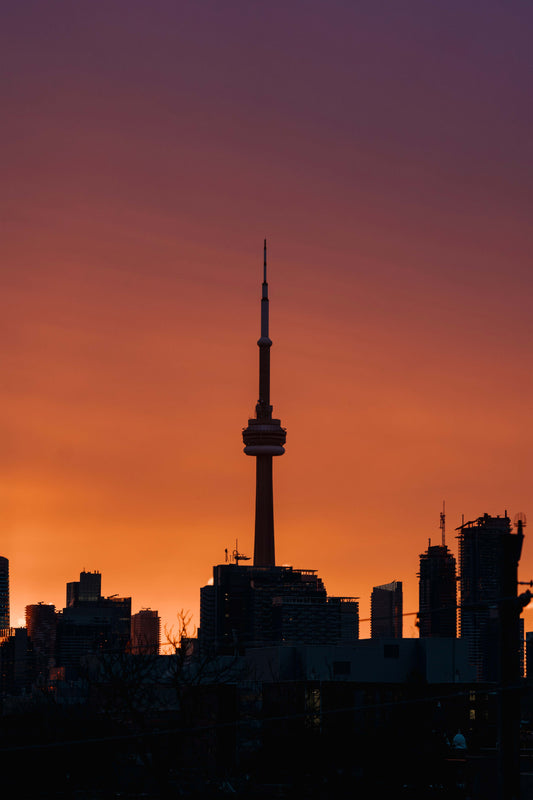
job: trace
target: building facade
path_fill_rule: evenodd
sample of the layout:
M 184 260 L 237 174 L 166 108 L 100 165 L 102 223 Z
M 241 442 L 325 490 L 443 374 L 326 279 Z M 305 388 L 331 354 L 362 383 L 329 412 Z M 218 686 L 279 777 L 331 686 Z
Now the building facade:
M 54 604 L 47 604 L 41 603 L 26 606 L 25 614 L 27 634 L 31 644 L 37 670 L 40 675 L 46 676 L 50 668 L 55 665 L 57 616 Z
M 261 567 L 232 564 L 216 565 L 213 570 L 213 584 L 202 588 L 199 639 L 201 651 L 222 653 L 241 652 L 248 648 L 276 644 L 337 644 L 357 641 L 359 632 L 358 598 L 329 597 L 322 581 L 315 570 L 298 570 L 291 567 Z
M 81 571 L 79 581 L 68 582 L 66 588 L 66 603 L 67 607 L 72 606 L 78 601 L 86 602 L 99 600 L 101 596 L 101 573 L 97 571 L 91 572 Z
M 146 609 L 142 609 L 131 616 L 131 643 L 130 647 L 133 654 L 154 655 L 158 655 L 160 647 L 160 618 L 156 610 Z
M 67 605 L 57 616 L 56 641 L 56 663 L 59 668 L 78 670 L 83 656 L 96 653 L 125 653 L 129 647 L 131 634 L 131 598 L 120 598 L 116 596 L 105 597 L 101 596 L 101 574 L 96 571 L 91 573 L 82 571 L 79 581 L 69 582 L 66 587 Z
M 455 558 L 446 545 L 429 545 L 427 551 L 420 555 L 419 588 L 419 629 L 421 638 L 449 637 L 455 638 L 457 634 L 457 586 L 456 563 Z
M 475 669 L 477 680 L 496 681 L 501 678 L 501 644 L 509 634 L 506 613 L 506 604 L 517 600 L 517 573 L 523 538 L 522 532 L 513 533 L 508 515 L 494 517 L 485 514 L 475 520 L 462 524 L 459 529 L 460 588 L 461 594 L 460 617 L 460 636 L 468 641 L 469 661 Z M 519 638 L 518 611 L 510 619 L 516 618 L 516 630 L 511 637 L 517 650 L 516 658 L 519 662 Z
M 401 581 L 394 581 L 390 583 L 374 587 L 371 596 L 371 638 L 402 638 L 403 630 L 403 587 Z
M 0 631 L 9 629 L 10 625 L 10 605 L 9 582 L 9 563 L 8 559 L 4 557 L 0 557 Z

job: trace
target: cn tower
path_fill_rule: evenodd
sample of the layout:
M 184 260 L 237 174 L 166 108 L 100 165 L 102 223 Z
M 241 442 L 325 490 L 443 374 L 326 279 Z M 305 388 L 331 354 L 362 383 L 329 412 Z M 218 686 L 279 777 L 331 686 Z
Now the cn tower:
M 270 403 L 270 350 L 272 342 L 269 336 L 269 305 L 267 275 L 266 238 L 264 244 L 264 261 L 261 306 L 261 335 L 257 343 L 259 347 L 259 399 L 256 406 L 256 417 L 248 420 L 248 427 L 243 430 L 244 454 L 256 457 L 256 502 L 255 523 L 254 566 L 267 567 L 275 566 L 272 464 L 272 457 L 283 455 L 285 451 L 283 446 L 286 440 L 286 430 L 281 427 L 280 420 L 272 418 L 273 407 Z

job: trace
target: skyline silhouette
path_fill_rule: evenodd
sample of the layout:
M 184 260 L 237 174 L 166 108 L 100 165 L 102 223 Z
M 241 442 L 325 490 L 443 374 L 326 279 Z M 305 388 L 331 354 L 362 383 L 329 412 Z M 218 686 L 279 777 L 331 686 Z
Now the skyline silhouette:
M 101 571 L 112 590 L 159 610 L 164 624 L 171 625 L 179 608 L 190 608 L 198 624 L 199 588 L 238 538 L 241 552 L 253 556 L 254 480 L 239 433 L 256 396 L 257 289 L 260 243 L 267 235 L 275 347 L 271 389 L 290 436 L 285 457 L 276 461 L 276 563 L 318 569 L 330 594 L 360 596 L 360 619 L 368 619 L 372 586 L 402 580 L 406 613 L 418 609 L 418 556 L 439 533 L 439 510 L 445 498 L 449 530 L 482 514 L 528 513 L 530 505 L 531 285 L 530 35 L 533 10 L 527 6 L 510 12 L 491 0 L 478 10 L 453 2 L 361 8 L 313 4 L 305 18 L 280 4 L 253 15 L 238 3 L 221 13 L 213 2 L 185 11 L 163 2 L 150 13 L 138 2 L 85 12 L 61 1 L 52 7 L 6 7 L 1 38 L 5 127 L 0 134 L 6 164 L 3 198 L 2 304 L 4 373 L 1 554 L 10 560 L 12 626 L 24 618 L 24 605 L 44 601 L 61 608 L 64 580 L 82 569 Z M 519 578 L 533 578 L 533 558 L 526 531 Z M 404 620 L 404 636 L 417 635 L 415 626 Z M 447 545 L 457 557 L 455 537 Z

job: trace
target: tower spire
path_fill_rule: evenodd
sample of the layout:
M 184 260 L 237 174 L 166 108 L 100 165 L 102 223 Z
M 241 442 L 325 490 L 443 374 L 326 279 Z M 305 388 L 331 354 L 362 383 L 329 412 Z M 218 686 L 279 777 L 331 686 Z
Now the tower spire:
M 259 347 L 259 397 L 256 407 L 256 417 L 248 420 L 248 427 L 243 430 L 244 453 L 256 457 L 256 502 L 254 556 L 254 566 L 275 566 L 275 556 L 273 508 L 272 456 L 283 455 L 286 436 L 286 431 L 281 426 L 280 420 L 272 418 L 272 407 L 270 403 L 270 349 L 273 343 L 269 337 L 269 305 L 267 275 L 266 239 L 264 239 L 264 252 L 263 277 L 261 300 L 261 334 L 257 343 Z

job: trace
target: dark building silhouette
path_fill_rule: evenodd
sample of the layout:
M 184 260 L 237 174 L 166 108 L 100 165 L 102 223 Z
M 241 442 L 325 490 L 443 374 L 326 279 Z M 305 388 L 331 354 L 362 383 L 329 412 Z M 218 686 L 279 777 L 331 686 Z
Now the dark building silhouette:
M 40 674 L 46 674 L 48 669 L 55 665 L 57 616 L 54 604 L 41 603 L 26 606 L 25 614 L 27 634 L 31 642 L 35 663 Z
M 477 680 L 492 681 L 500 680 L 501 670 L 501 648 L 502 636 L 507 635 L 503 621 L 505 612 L 504 604 L 517 597 L 517 573 L 523 537 L 521 530 L 513 535 L 509 516 L 495 517 L 485 514 L 475 520 L 464 523 L 459 528 L 460 587 L 461 591 L 460 620 L 460 636 L 468 641 L 469 659 L 476 671 Z M 519 664 L 519 612 L 517 607 L 516 614 L 516 631 L 512 636 L 516 650 L 516 659 Z
M 104 652 L 119 653 L 126 652 L 130 640 L 131 618 L 131 598 L 101 598 L 97 601 L 87 601 L 65 608 L 59 615 L 57 627 L 57 664 L 62 667 L 78 667 L 83 656 L 94 653 Z
M 243 430 L 244 453 L 256 457 L 256 500 L 255 525 L 254 566 L 275 566 L 272 465 L 272 458 L 283 454 L 287 431 L 281 427 L 280 420 L 272 418 L 273 408 L 270 404 L 270 350 L 272 343 L 269 337 L 269 307 L 265 239 L 264 246 L 264 263 L 261 306 L 261 335 L 258 341 L 259 351 L 259 397 L 256 407 L 256 418 L 248 420 L 248 427 Z
M 57 666 L 63 668 L 78 668 L 83 657 L 89 654 L 102 652 L 113 653 L 125 653 L 129 645 L 131 633 L 131 598 L 107 597 L 101 596 L 101 574 L 97 572 L 90 573 L 81 572 L 79 582 L 71 582 L 67 584 L 67 607 L 60 612 L 57 619 L 56 648 Z
M 72 606 L 78 601 L 97 601 L 101 596 L 101 575 L 98 571 L 90 572 L 82 571 L 80 574 L 80 581 L 68 582 L 66 588 L 66 603 L 67 607 Z
M 261 310 L 261 336 L 259 340 L 259 399 L 256 406 L 256 418 L 249 420 L 243 436 L 245 454 L 256 457 L 256 499 L 254 557 L 253 565 L 243 565 L 238 562 L 246 559 L 235 551 L 235 563 L 226 563 L 213 567 L 213 584 L 201 588 L 199 643 L 202 651 L 228 652 L 272 643 L 295 644 L 325 643 L 329 645 L 358 639 L 358 603 L 356 598 L 328 598 L 325 587 L 315 570 L 301 570 L 286 566 L 275 566 L 272 472 L 272 458 L 283 454 L 286 434 L 278 419 L 273 419 L 270 401 L 270 363 L 269 310 L 265 240 Z
M 213 584 L 201 589 L 200 641 L 202 649 L 227 652 L 280 643 L 288 645 L 303 644 L 336 644 L 354 642 L 359 634 L 357 598 L 329 597 L 322 581 L 314 570 L 298 570 L 291 567 L 263 567 L 223 564 L 213 567 Z
M 442 537 L 441 545 L 431 545 L 431 539 L 427 551 L 420 555 L 419 588 L 419 630 L 421 638 L 448 637 L 455 638 L 457 633 L 457 587 L 456 562 L 454 557 L 445 544 L 445 515 L 444 509 L 440 516 Z
M 403 626 L 403 589 L 401 581 L 395 581 L 388 584 L 374 587 L 371 596 L 371 638 L 402 638 Z
M 445 545 L 430 545 L 425 553 L 420 555 L 419 587 L 419 617 L 420 637 L 456 637 L 457 629 L 457 583 L 455 558 Z
M 528 679 L 533 680 L 533 631 L 529 631 L 525 633 L 525 669 L 526 675 Z
M 0 557 L 0 631 L 9 629 L 10 625 L 10 606 L 9 583 L 9 563 L 8 559 L 4 557 Z
M 521 617 L 519 620 L 519 643 L 520 665 L 520 677 L 525 679 L 526 673 L 526 655 L 525 648 L 526 644 L 525 637 L 525 626 L 524 619 Z
M 13 695 L 19 695 L 29 691 L 33 676 L 33 661 L 30 643 L 28 637 L 26 628 L 9 628 L 3 630 L 0 639 L 0 696 Z
M 160 618 L 157 611 L 149 609 L 143 609 L 131 616 L 131 651 L 133 654 L 154 655 L 158 655 L 160 646 Z

